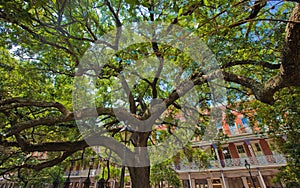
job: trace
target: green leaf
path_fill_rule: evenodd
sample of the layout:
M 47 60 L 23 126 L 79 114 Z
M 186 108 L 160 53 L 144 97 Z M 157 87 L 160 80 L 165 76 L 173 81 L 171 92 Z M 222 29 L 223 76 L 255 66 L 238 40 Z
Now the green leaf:
M 178 17 L 182 15 L 181 14 L 183 13 L 183 8 L 180 8 L 178 12 Z

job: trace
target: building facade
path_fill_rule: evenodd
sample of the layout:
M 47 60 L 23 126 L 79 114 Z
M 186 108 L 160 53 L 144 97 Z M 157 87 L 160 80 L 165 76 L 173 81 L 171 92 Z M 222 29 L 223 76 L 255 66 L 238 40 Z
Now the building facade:
M 236 114 L 235 125 L 229 126 L 225 121 L 219 128 L 219 138 L 213 141 L 206 142 L 195 139 L 192 145 L 193 149 L 199 149 L 204 150 L 212 156 L 205 167 L 197 161 L 187 161 L 181 160 L 179 164 L 175 164 L 175 168 L 178 173 L 184 188 L 281 188 L 286 186 L 277 183 L 273 183 L 272 179 L 279 172 L 279 168 L 286 165 L 285 157 L 276 150 L 275 144 L 272 139 L 263 134 L 256 134 L 260 130 L 257 128 L 251 128 L 248 123 L 247 119 L 240 114 Z

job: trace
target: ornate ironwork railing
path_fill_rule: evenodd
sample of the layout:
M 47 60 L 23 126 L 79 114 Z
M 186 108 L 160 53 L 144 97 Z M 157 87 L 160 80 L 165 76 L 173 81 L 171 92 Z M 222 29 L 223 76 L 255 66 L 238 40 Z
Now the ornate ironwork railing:
M 88 176 L 88 170 L 73 170 L 72 172 L 71 170 L 70 176 L 88 177 L 86 176 Z M 97 170 L 95 169 L 91 169 L 90 174 L 91 177 L 97 175 Z M 68 172 L 65 172 L 64 175 L 67 176 L 68 174 Z
M 181 161 L 180 163 L 174 166 L 175 171 L 176 170 L 182 171 L 189 170 L 195 170 L 216 169 L 225 168 L 244 167 L 245 165 L 245 160 L 247 160 L 251 165 L 256 166 L 276 165 L 281 164 L 286 164 L 286 160 L 284 156 L 280 154 L 275 154 L 273 155 L 266 155 L 253 157 L 239 158 L 235 158 L 220 160 L 211 160 L 208 165 L 203 165 L 202 163 L 196 162 Z

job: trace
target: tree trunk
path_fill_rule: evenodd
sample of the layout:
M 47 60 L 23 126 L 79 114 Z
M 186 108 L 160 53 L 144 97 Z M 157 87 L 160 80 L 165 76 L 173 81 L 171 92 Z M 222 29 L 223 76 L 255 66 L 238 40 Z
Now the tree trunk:
M 132 188 L 150 188 L 150 168 L 149 166 L 147 167 L 129 167 L 129 174 L 130 172 L 131 182 Z
M 150 160 L 148 154 L 147 147 L 147 143 L 149 136 L 151 132 L 135 132 L 131 138 L 132 143 L 135 147 L 134 151 L 136 156 L 135 160 L 133 165 L 128 167 L 130 175 L 132 188 L 150 188 Z

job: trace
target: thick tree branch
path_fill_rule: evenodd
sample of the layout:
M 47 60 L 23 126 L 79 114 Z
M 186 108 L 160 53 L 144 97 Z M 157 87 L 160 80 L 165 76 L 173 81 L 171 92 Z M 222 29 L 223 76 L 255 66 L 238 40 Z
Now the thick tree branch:
M 83 140 L 79 141 L 73 142 L 68 141 L 64 142 L 49 142 L 38 144 L 27 144 L 25 150 L 25 151 L 30 152 L 36 152 L 34 151 L 43 152 L 48 151 L 50 152 L 65 151 L 69 152 L 75 150 L 75 151 L 80 150 L 84 149 L 83 148 L 88 146 L 86 142 Z
M 272 64 L 267 62 L 252 60 L 240 60 L 238 61 L 232 61 L 224 64 L 221 68 L 226 68 L 238 65 L 252 65 L 265 67 L 271 69 L 278 69 L 280 68 L 280 64 Z
M 290 17 L 289 21 L 297 22 L 299 23 L 288 23 L 286 28 L 285 47 L 282 56 L 282 64 L 281 68 L 280 75 L 285 81 L 287 85 L 294 86 L 300 86 L 300 81 L 299 83 L 300 77 L 300 29 L 300 4 L 297 4 L 294 9 Z
M 7 135 L 8 137 L 18 133 L 26 129 L 27 129 L 38 126 L 39 125 L 49 126 L 64 122 L 70 121 L 74 118 L 67 118 L 64 116 L 48 116 L 44 118 L 41 118 L 25 121 L 18 123 L 14 125 L 9 129 L 8 128 Z
M 152 44 L 152 48 L 159 62 L 159 67 L 158 65 L 157 71 L 153 80 L 151 84 L 152 92 L 152 96 L 153 98 L 157 98 L 157 83 L 161 74 L 164 64 L 164 58 L 160 52 L 159 53 L 159 48 L 157 42 L 155 42 L 156 39 L 153 40 L 151 44 Z
M 57 108 L 60 112 L 66 116 L 70 114 L 71 112 L 65 108 L 65 106 L 60 103 L 56 102 L 51 102 L 37 101 L 24 98 L 22 98 L 16 97 L 18 98 L 13 98 L 2 100 L 0 100 L 0 111 L 5 110 L 11 109 L 19 107 L 31 106 L 40 107 L 52 107 Z
M 31 165 L 33 164 L 26 164 L 22 167 L 25 168 L 33 169 L 37 170 L 41 170 L 47 167 L 51 167 L 63 161 L 68 157 L 77 151 L 78 150 L 74 150 L 70 152 L 65 152 L 59 157 L 57 157 L 51 160 L 47 161 L 37 164 Z
M 136 113 L 136 107 L 135 103 L 134 96 L 133 96 L 128 84 L 124 76 L 122 74 L 121 77 L 121 81 L 123 89 L 125 92 L 128 98 L 128 99 L 130 106 L 130 112 L 134 114 Z
M 9 99 L 1 101 L 0 102 L 0 108 L 9 109 L 16 107 L 32 106 L 43 107 L 47 108 L 48 107 L 54 107 L 59 109 L 62 113 L 63 114 L 59 116 L 57 115 L 52 115 L 54 116 L 49 115 L 45 117 L 20 122 L 15 124 L 10 127 L 12 128 L 7 129 L 7 135 L 8 137 L 18 133 L 26 129 L 41 125 L 51 126 L 57 124 L 65 122 L 73 121 L 76 119 L 83 119 L 94 115 L 94 111 L 96 110 L 97 114 L 100 115 L 109 115 L 114 116 L 114 114 L 113 109 L 100 107 L 96 108 L 96 109 L 84 109 L 80 111 L 70 113 L 62 104 L 55 102 L 47 102 L 28 100 L 20 98 L 11 98 L 13 99 Z M 10 105 L 9 107 L 7 106 Z
M 287 24 L 286 31 L 285 46 L 284 50 L 282 54 L 282 62 L 279 73 L 264 84 L 263 90 L 261 90 L 261 95 L 266 97 L 267 100 L 262 101 L 270 104 L 274 102 L 273 96 L 275 92 L 285 87 L 295 86 L 298 87 L 300 86 L 300 81 L 299 83 L 300 77 L 300 34 L 299 36 L 300 30 L 300 4 L 296 4 L 296 5 L 290 17 L 289 21 L 292 21 Z
M 234 74 L 223 71 L 223 75 L 225 80 L 231 82 L 237 83 L 244 86 L 249 88 L 253 90 L 257 88 L 261 87 L 261 84 L 255 80 L 253 79 L 248 78 Z
M 136 154 L 132 152 L 122 144 L 114 139 L 109 137 L 96 135 L 93 135 L 87 138 L 86 137 L 87 142 L 83 140 L 75 142 L 55 142 L 45 143 L 34 145 L 26 143 L 21 149 L 25 152 L 31 152 L 38 151 L 42 152 L 47 151 L 55 152 L 64 151 L 63 155 L 48 161 L 32 165 L 33 164 L 24 164 L 20 166 L 14 166 L 7 170 L 7 172 L 14 169 L 23 168 L 28 168 L 38 170 L 40 170 L 44 168 L 53 166 L 61 162 L 71 155 L 77 151 L 82 150 L 86 147 L 93 146 L 103 146 L 109 148 L 121 157 L 126 153 L 127 159 L 126 163 L 129 165 L 133 165 L 134 161 L 131 159 L 134 159 Z
M 225 72 L 223 72 L 225 80 L 234 82 L 242 85 L 246 87 L 250 88 L 255 95 L 257 99 L 263 102 L 271 104 L 275 101 L 273 97 L 276 92 L 285 87 L 295 86 L 298 87 L 300 86 L 300 34 L 300 4 L 296 4 L 296 5 L 291 15 L 288 23 L 286 29 L 286 33 L 285 46 L 284 50 L 282 54 L 282 62 L 280 66 L 280 72 L 275 76 L 270 79 L 265 83 L 261 84 L 253 80 Z M 272 65 L 265 63 L 260 64 L 269 68 L 277 68 L 278 65 Z M 224 67 L 230 66 L 230 62 L 228 65 L 224 65 Z M 238 63 L 247 63 L 245 62 L 235 62 Z

